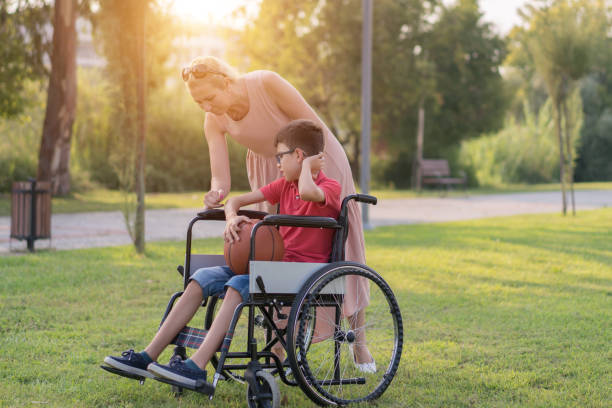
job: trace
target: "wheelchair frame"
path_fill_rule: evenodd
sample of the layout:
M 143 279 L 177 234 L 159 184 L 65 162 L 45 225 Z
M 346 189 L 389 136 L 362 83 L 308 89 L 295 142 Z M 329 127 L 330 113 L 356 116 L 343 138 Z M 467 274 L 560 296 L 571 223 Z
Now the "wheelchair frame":
M 212 383 L 199 382 L 192 388 L 171 380 L 155 377 L 158 381 L 170 384 L 178 396 L 185 388 L 207 395 L 212 399 L 219 380 L 230 378 L 247 383 L 247 405 L 254 407 L 278 407 L 280 393 L 272 374 L 277 374 L 284 383 L 291 386 L 299 386 L 312 401 L 319 405 L 344 405 L 348 403 L 378 398 L 388 387 L 399 365 L 403 339 L 403 332 L 401 314 L 393 293 L 381 276 L 364 265 L 344 261 L 344 246 L 348 231 L 348 203 L 352 200 L 373 204 L 377 204 L 377 198 L 355 193 L 344 198 L 338 219 L 308 216 L 272 215 L 257 211 L 242 210 L 237 214 L 260 220 L 251 230 L 250 261 L 253 267 L 257 230 L 264 225 L 335 229 L 330 263 L 320 265 L 302 285 L 296 293 L 268 293 L 261 275 L 253 279 L 260 293 L 251 292 L 249 301 L 243 301 L 236 308 L 227 332 L 219 350 L 220 356 L 213 355 L 211 363 L 216 369 Z M 366 276 L 383 290 L 394 320 L 395 343 L 390 363 L 374 393 L 352 401 L 330 393 L 324 387 L 367 383 L 364 377 L 343 378 L 339 368 L 340 343 L 348 341 L 351 330 L 345 331 L 338 330 L 342 317 L 343 294 L 319 293 L 325 285 L 320 282 L 341 278 L 349 273 Z M 306 354 L 315 329 L 316 311 L 320 307 L 334 307 L 334 368 L 333 378 L 319 381 L 313 375 L 308 366 Z M 183 277 L 183 285 L 185 290 L 193 272 L 202 267 L 226 264 L 222 255 L 204 255 L 192 254 L 192 229 L 196 222 L 206 220 L 225 221 L 225 212 L 219 208 L 198 213 L 188 225 L 184 268 L 180 264 L 177 269 Z M 214 318 L 215 307 L 220 298 L 212 297 L 204 299 L 202 306 L 207 306 L 205 330 L 185 326 L 171 343 L 176 346 L 172 358 L 187 359 L 186 348 L 199 348 Z M 247 350 L 243 352 L 229 352 L 236 327 L 244 307 L 248 307 Z M 278 341 L 285 350 L 294 379 L 290 379 L 284 363 L 271 350 Z M 266 344 L 259 352 L 254 333 L 256 325 L 266 327 Z M 275 322 L 274 311 L 279 319 L 287 319 L 281 308 L 293 305 L 287 325 L 281 330 Z M 184 292 L 178 292 L 172 295 L 161 321 L 160 326 L 168 316 L 175 302 Z M 104 366 L 105 370 L 144 382 L 144 378 Z M 247 364 L 225 364 L 229 359 L 250 359 Z M 312 323 L 305 323 L 308 310 L 313 310 Z M 244 377 L 234 373 L 244 369 Z M 310 339 L 304 340 L 304 333 L 309 333 Z M 255 316 L 256 308 L 262 315 Z

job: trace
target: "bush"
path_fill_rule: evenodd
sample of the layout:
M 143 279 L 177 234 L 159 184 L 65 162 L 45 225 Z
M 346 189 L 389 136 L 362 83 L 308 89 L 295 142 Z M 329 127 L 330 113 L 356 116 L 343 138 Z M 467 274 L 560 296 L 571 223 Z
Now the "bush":
M 558 180 L 559 176 L 559 156 L 550 100 L 535 115 L 529 109 L 525 104 L 525 123 L 520 123 L 513 119 L 507 120 L 505 127 L 500 131 L 496 133 L 485 135 L 477 139 L 462 142 L 459 151 L 459 162 L 480 186 L 495 186 L 507 183 L 543 183 Z M 573 98 L 573 107 L 578 102 Z M 579 127 L 579 123 L 574 127 Z
M 581 92 L 584 108 L 584 125 L 581 131 L 581 143 L 578 150 L 579 154 L 577 160 L 576 181 L 603 181 L 612 180 L 612 99 L 610 95 L 612 88 L 612 74 L 588 76 L 582 83 Z
M 116 100 L 113 96 L 116 90 L 114 85 L 106 79 L 102 71 L 95 68 L 78 69 L 78 93 L 77 108 L 73 130 L 71 158 L 71 179 L 79 181 L 77 185 L 86 185 L 88 179 L 105 187 L 115 189 L 119 186 L 118 177 L 110 159 L 116 149 L 125 148 L 119 142 L 117 135 L 119 122 L 115 116 Z M 82 172 L 82 175 L 75 175 Z
M 192 100 L 182 82 L 170 82 L 165 86 L 152 92 L 148 97 L 146 147 L 146 190 L 151 192 L 206 191 L 210 184 L 210 163 L 207 146 L 203 131 L 204 114 Z M 132 162 L 134 146 L 126 145 L 129 138 L 125 136 L 125 120 L 117 103 L 117 89 L 104 75 L 102 71 L 94 69 L 79 70 L 79 100 L 75 124 L 71 170 L 90 175 L 92 181 L 112 189 L 119 188 L 121 177 L 131 178 L 131 172 L 125 168 L 125 162 Z M 245 161 L 246 149 L 229 139 L 228 144 L 233 189 L 249 189 Z M 79 178 L 81 185 L 88 185 L 84 176 Z
M 23 98 L 29 101 L 27 107 L 24 112 L 11 119 L 0 120 L 0 164 L 0 191 L 5 192 L 11 191 L 13 181 L 24 181 L 31 177 L 36 177 L 37 169 L 37 160 L 40 143 L 44 113 L 45 93 L 38 82 L 28 82 L 25 86 Z

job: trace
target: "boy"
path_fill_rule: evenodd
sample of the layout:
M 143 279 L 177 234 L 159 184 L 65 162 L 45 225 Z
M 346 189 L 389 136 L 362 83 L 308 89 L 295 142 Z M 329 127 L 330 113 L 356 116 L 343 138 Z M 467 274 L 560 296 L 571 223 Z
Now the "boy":
M 228 328 L 235 309 L 241 303 L 249 299 L 249 275 L 236 275 L 226 266 L 199 269 L 193 274 L 185 291 L 168 316 L 151 342 L 142 352 L 126 351 L 119 357 L 109 356 L 103 361 L 114 368 L 149 378 L 158 377 L 167 378 L 188 386 L 194 386 L 198 380 L 206 381 L 207 372 L 203 369 L 219 347 Z M 295 120 L 280 130 L 275 138 L 276 158 L 282 177 L 258 190 L 228 199 L 225 205 L 226 224 L 224 239 L 230 242 L 238 239 L 240 224 L 249 218 L 236 215 L 241 206 L 267 201 L 271 204 L 280 203 L 280 214 L 319 216 L 337 218 L 339 214 L 341 186 L 334 180 L 327 178 L 323 172 L 324 158 L 323 154 L 324 138 L 322 129 L 311 120 Z M 225 296 L 221 308 L 204 341 L 195 353 L 185 361 L 175 359 L 165 366 L 155 361 L 165 348 L 191 319 L 206 296 L 221 295 L 225 290 Z M 332 246 L 333 230 L 290 227 L 279 227 L 285 246 L 284 262 L 328 262 Z

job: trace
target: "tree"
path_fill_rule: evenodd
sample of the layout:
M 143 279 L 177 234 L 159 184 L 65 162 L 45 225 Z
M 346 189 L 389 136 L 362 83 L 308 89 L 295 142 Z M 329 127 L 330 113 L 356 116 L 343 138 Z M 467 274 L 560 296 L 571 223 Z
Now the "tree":
M 505 57 L 506 49 L 504 41 L 494 33 L 491 24 L 482 21 L 483 14 L 479 9 L 477 0 L 461 0 L 449 7 L 445 7 L 426 40 L 425 48 L 434 65 L 437 97 L 429 101 L 428 108 L 430 120 L 425 136 L 425 153 L 430 155 L 443 152 L 451 146 L 456 146 L 461 141 L 501 128 L 507 104 L 499 68 Z
M 166 77 L 164 64 L 169 56 L 172 26 L 163 7 L 154 0 L 108 0 L 101 3 L 100 11 L 93 17 L 97 28 L 96 38 L 101 39 L 102 49 L 108 61 L 107 69 L 117 85 L 119 93 L 116 115 L 120 124 L 118 142 L 121 147 L 111 159 L 118 170 L 121 188 L 126 192 L 126 204 L 123 212 L 129 232 L 138 253 L 143 253 L 145 249 L 144 231 L 145 215 L 145 144 L 146 122 L 146 95 L 150 89 L 160 85 Z M 130 193 L 135 193 L 135 203 L 130 198 Z
M 241 34 L 239 48 L 233 51 L 244 58 L 235 58 L 233 62 L 245 69 L 269 69 L 277 71 L 298 89 L 344 146 L 354 175 L 358 175 L 360 151 L 360 99 L 361 31 L 361 0 L 330 2 L 315 0 L 303 1 L 293 0 L 287 1 L 263 0 L 257 16 Z M 427 25 L 426 16 L 438 1 L 396 0 L 377 0 L 373 10 L 373 69 L 372 132 L 373 150 L 378 153 L 393 151 L 396 144 L 406 144 L 406 134 L 412 135 L 416 125 L 416 107 L 419 99 L 420 79 L 416 73 L 415 47 L 422 43 L 422 27 Z M 406 123 L 406 116 L 415 117 Z
M 76 107 L 76 43 L 77 39 L 76 28 L 76 19 L 78 12 L 77 0 L 56 0 L 54 13 L 53 48 L 51 56 L 51 74 L 49 80 L 48 93 L 45 117 L 39 154 L 38 173 L 37 180 L 50 181 L 53 194 L 67 194 L 70 190 L 70 181 L 69 164 L 72 130 Z
M 567 213 L 566 183 L 568 183 L 571 195 L 572 210 L 575 215 L 575 203 L 573 191 L 574 148 L 575 140 L 572 140 L 572 117 L 568 114 L 567 101 L 578 80 L 585 76 L 593 68 L 593 60 L 602 38 L 606 38 L 606 8 L 603 1 L 571 0 L 557 0 L 555 1 L 542 1 L 540 9 L 529 4 L 521 14 L 528 24 L 527 28 L 513 31 L 513 40 L 516 45 L 510 57 L 510 61 L 526 61 L 532 65 L 545 84 L 553 105 L 554 118 L 560 158 L 560 176 L 563 214 Z

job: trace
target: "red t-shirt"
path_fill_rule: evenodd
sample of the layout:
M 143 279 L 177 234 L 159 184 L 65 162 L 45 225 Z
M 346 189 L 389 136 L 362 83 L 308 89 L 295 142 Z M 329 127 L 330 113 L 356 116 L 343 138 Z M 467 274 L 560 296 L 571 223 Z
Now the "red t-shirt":
M 321 203 L 300 200 L 297 181 L 289 182 L 284 178 L 280 178 L 260 189 L 266 200 L 272 204 L 280 203 L 280 214 L 303 216 L 314 216 L 338 218 L 341 204 L 341 186 L 337 181 L 327 177 L 321 170 L 314 183 L 325 193 L 325 200 Z M 285 250 L 284 261 L 291 262 L 313 262 L 324 263 L 328 262 L 331 252 L 333 237 L 335 230 L 331 229 L 292 227 L 281 226 L 279 231 L 283 239 Z

